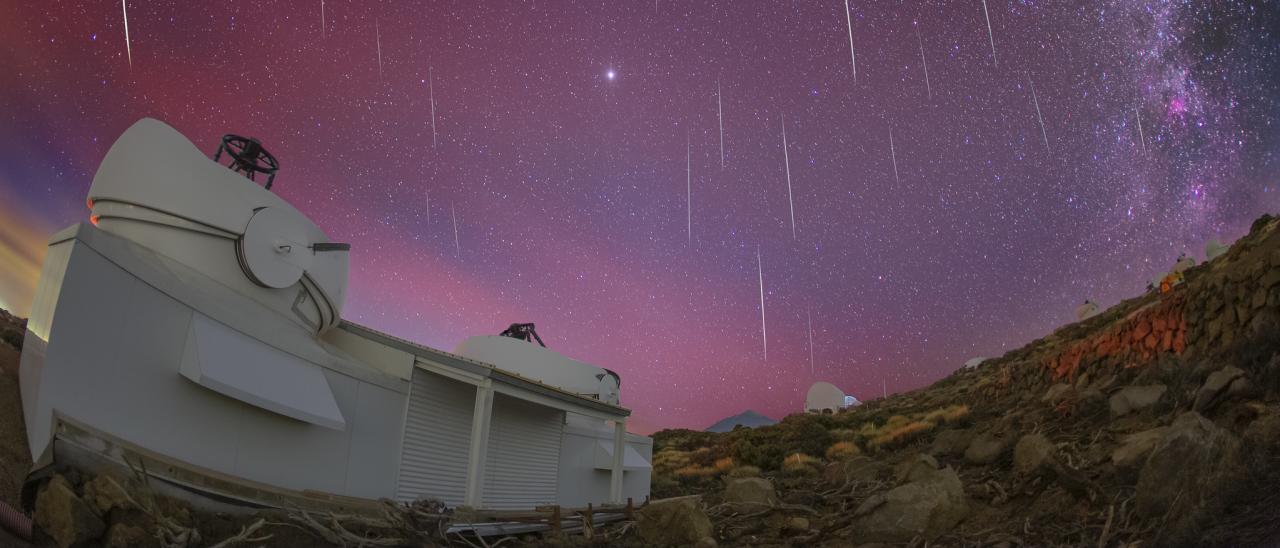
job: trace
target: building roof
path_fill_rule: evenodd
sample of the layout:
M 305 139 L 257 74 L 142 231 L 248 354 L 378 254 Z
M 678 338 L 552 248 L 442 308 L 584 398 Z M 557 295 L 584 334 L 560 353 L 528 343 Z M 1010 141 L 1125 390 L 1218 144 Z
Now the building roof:
M 631 410 L 599 400 L 595 398 L 571 392 L 493 365 L 403 339 L 344 319 L 338 327 L 362 337 L 405 352 L 426 360 L 537 393 L 567 403 L 583 407 L 612 416 L 625 417 L 631 415 Z

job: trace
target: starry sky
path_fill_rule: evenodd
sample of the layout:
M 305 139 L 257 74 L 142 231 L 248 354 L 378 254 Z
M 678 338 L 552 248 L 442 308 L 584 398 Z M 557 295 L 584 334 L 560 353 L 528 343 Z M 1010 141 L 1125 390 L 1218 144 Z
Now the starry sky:
M 807 385 L 824 379 L 863 399 L 924 386 L 976 356 L 999 356 L 1073 319 L 1072 308 L 1087 298 L 1106 306 L 1137 293 L 1184 251 L 1201 258 L 1206 240 L 1233 241 L 1261 214 L 1280 210 L 1280 7 L 1275 2 L 1195 1 L 1012 2 L 1007 0 L 844 1 L 309 1 L 203 2 L 127 0 L 128 42 L 121 2 L 4 0 L 0 13 L 0 306 L 26 314 L 48 234 L 87 217 L 84 198 L 97 165 L 114 139 L 141 116 L 161 118 L 211 153 L 224 132 L 257 136 L 283 164 L 274 189 L 338 240 L 353 244 L 346 318 L 445 350 L 474 334 L 495 334 L 513 322 L 533 322 L 551 349 L 619 371 L 636 430 L 704 426 L 748 408 L 776 417 L 800 410 Z

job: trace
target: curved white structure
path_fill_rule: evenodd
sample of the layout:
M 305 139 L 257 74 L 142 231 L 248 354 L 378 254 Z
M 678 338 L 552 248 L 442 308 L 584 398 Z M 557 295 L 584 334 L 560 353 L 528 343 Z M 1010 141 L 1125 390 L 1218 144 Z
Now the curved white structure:
M 630 411 L 618 405 L 617 379 L 607 371 L 512 338 L 482 337 L 459 346 L 470 358 L 422 346 L 342 320 L 349 252 L 277 195 L 209 159 L 173 128 L 148 118 L 135 124 L 112 146 L 95 177 L 88 198 L 92 223 L 69 226 L 50 240 L 29 321 L 20 366 L 20 382 L 29 446 L 37 466 L 142 462 L 150 474 L 195 491 L 272 506 L 347 508 L 386 498 L 405 501 L 430 497 L 454 505 L 523 510 L 544 504 L 575 506 L 646 497 L 652 441 L 624 430 Z
M 963 367 L 966 369 L 976 369 L 983 363 L 989 359 L 985 357 L 975 357 L 970 359 L 965 362 Z
M 820 381 L 815 383 L 808 389 L 805 402 L 805 412 L 821 413 L 827 410 L 834 412 L 845 407 L 845 396 L 844 392 L 831 383 Z
M 345 298 L 349 258 L 346 250 L 314 251 L 315 244 L 332 243 L 322 230 L 279 196 L 211 160 L 175 129 L 154 119 L 143 119 L 131 126 L 109 150 L 93 180 L 88 197 L 92 222 L 103 231 L 125 238 L 190 267 L 319 333 L 338 325 Z
M 511 337 L 499 336 L 479 336 L 469 338 L 455 348 L 455 354 L 493 365 L 531 379 L 563 388 L 576 394 L 589 397 L 615 405 L 619 404 L 620 377 L 615 373 L 606 369 L 568 358 L 554 351 L 536 344 Z
M 1229 246 L 1224 245 L 1216 239 L 1208 241 L 1205 245 L 1205 250 L 1206 262 L 1211 261 L 1224 254 L 1230 249 Z
M 1174 272 L 1183 272 L 1195 266 L 1197 261 L 1192 257 L 1185 254 L 1179 257 L 1171 271 Z
M 1075 314 L 1077 319 L 1081 321 L 1096 316 L 1099 312 L 1099 308 L 1097 304 L 1087 299 L 1084 303 L 1075 308 Z

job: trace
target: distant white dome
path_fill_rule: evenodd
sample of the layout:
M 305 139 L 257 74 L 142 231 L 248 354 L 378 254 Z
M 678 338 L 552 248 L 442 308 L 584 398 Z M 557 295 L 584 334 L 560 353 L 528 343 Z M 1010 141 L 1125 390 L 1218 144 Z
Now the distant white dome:
M 990 358 L 982 357 L 975 357 L 968 360 L 964 363 L 964 369 L 975 369 L 980 366 L 984 362 Z
M 824 410 L 829 409 L 833 412 L 843 408 L 845 403 L 845 396 L 844 392 L 831 383 L 819 381 L 813 384 L 809 389 L 806 396 L 805 411 L 810 412 L 821 412 Z
M 1183 272 L 1195 266 L 1197 261 L 1192 257 L 1185 254 L 1179 257 L 1172 270 L 1172 272 Z
M 1229 247 L 1224 245 L 1216 239 L 1214 239 L 1207 242 L 1205 246 L 1205 250 L 1206 262 L 1211 261 L 1224 254 L 1229 250 Z
M 1099 308 L 1097 304 L 1089 300 L 1087 300 L 1075 309 L 1075 313 L 1078 320 L 1084 320 L 1096 316 L 1099 312 Z

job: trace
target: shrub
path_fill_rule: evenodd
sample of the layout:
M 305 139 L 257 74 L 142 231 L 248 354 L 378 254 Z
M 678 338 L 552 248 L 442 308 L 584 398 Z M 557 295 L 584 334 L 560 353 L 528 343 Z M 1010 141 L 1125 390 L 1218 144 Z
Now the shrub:
M 13 330 L 5 329 L 0 334 L 0 339 L 17 350 L 22 351 L 25 334 L 25 332 L 21 330 Z
M 936 425 L 955 423 L 967 419 L 969 415 L 969 407 L 966 405 L 953 405 L 945 408 L 941 408 L 926 414 L 923 420 Z
M 737 478 L 758 477 L 762 474 L 760 468 L 753 466 L 746 465 L 736 467 L 729 471 L 728 476 L 732 478 Z
M 826 458 L 831 461 L 842 460 L 846 460 L 861 455 L 861 452 L 857 445 L 849 441 L 841 441 L 834 444 L 827 449 L 825 453 Z
M 720 473 L 724 473 L 729 471 L 735 467 L 735 463 L 733 457 L 725 457 L 715 460 L 713 467 Z
M 654 455 L 652 465 L 655 474 L 661 475 L 667 474 L 690 465 L 689 453 L 682 451 L 668 449 L 660 452 Z
M 775 427 L 763 427 L 733 433 L 734 438 L 729 451 L 736 463 L 755 466 L 764 470 L 776 469 L 788 452 L 788 446 L 784 440 L 781 428 Z
M 788 475 L 799 476 L 817 475 L 817 466 L 821 463 L 818 459 L 802 453 L 793 453 L 784 459 L 782 467 L 782 471 Z
M 856 440 L 859 436 L 855 430 L 846 428 L 830 430 L 830 435 L 834 440 L 851 442 Z
M 787 418 L 786 425 L 783 429 L 782 440 L 783 450 L 787 453 L 820 454 L 832 443 L 831 435 L 828 428 L 835 425 L 830 416 L 816 415 L 794 415 Z

